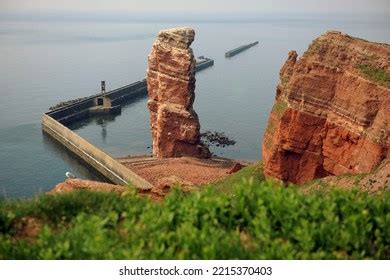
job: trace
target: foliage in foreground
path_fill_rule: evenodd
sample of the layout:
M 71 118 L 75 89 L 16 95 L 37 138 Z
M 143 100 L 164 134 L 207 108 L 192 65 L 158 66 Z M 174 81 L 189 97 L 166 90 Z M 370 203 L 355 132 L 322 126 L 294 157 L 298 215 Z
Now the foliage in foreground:
M 351 259 L 361 259 L 365 258 L 390 259 L 390 192 L 385 192 L 378 196 L 352 191 L 332 190 L 324 195 L 320 192 L 303 193 L 295 189 L 278 187 L 268 182 L 253 183 L 249 179 L 235 187 L 232 193 L 217 193 L 210 188 L 190 194 L 173 191 L 163 203 L 156 203 L 133 194 L 119 195 L 111 193 L 88 192 L 84 191 L 54 196 L 42 196 L 32 200 L 16 202 L 0 202 L 0 259 Z M 18 225 L 22 217 L 33 217 L 43 224 L 37 237 L 21 238 Z

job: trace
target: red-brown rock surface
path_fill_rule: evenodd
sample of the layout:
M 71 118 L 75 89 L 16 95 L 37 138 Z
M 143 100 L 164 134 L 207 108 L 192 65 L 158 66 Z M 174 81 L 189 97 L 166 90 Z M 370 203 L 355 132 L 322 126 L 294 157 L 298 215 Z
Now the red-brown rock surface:
M 63 182 L 56 185 L 54 189 L 49 192 L 52 193 L 52 194 L 70 192 L 78 190 L 102 191 L 109 192 L 115 192 L 120 193 L 128 191 L 129 189 L 128 187 L 120 186 L 107 183 L 100 182 L 87 180 L 77 179 L 68 179 Z
M 148 104 L 151 116 L 150 116 L 153 145 L 153 154 L 157 157 L 163 158 L 187 156 L 201 158 L 205 158 L 210 156 L 209 150 L 200 143 L 200 135 L 199 131 L 200 127 L 198 117 L 193 108 L 193 104 L 195 96 L 195 66 L 196 62 L 194 58 L 193 52 L 190 46 L 194 39 L 195 33 L 193 29 L 189 28 L 175 28 L 160 31 L 157 39 L 154 43 L 148 60 L 149 66 L 147 73 L 147 83 L 149 99 Z
M 389 154 L 390 100 L 389 78 L 390 74 L 390 45 L 369 42 L 340 33 L 330 31 L 313 41 L 309 48 L 298 61 L 296 51 L 290 52 L 288 59 L 280 72 L 280 81 L 277 89 L 275 105 L 272 110 L 263 143 L 264 170 L 266 175 L 286 181 L 297 183 L 302 183 L 317 178 L 348 173 L 361 173 L 373 171 Z

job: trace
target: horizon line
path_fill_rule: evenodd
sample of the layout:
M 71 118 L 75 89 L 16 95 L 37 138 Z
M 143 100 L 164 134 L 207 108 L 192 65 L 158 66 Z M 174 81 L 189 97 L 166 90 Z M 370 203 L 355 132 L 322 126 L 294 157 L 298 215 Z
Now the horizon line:
M 236 22 L 255 22 L 268 19 L 274 19 L 279 16 L 281 20 L 291 19 L 289 20 L 309 19 L 313 20 L 330 19 L 338 19 L 342 20 L 351 19 L 357 20 L 372 19 L 383 21 L 390 21 L 390 13 L 386 11 L 369 13 L 357 12 L 344 12 L 336 11 L 332 13 L 326 12 L 297 12 L 286 11 L 274 12 L 266 11 L 260 12 L 242 11 L 238 12 L 234 11 L 222 11 L 217 13 L 210 11 L 188 11 L 184 12 L 176 11 L 169 12 L 147 11 L 138 12 L 126 11 L 74 11 L 46 10 L 38 14 L 33 10 L 17 10 L 10 10 L 4 11 L 0 11 L 1 16 L 0 21 L 7 20 L 31 20 L 35 21 L 60 20 L 74 20 L 81 21 L 85 20 L 114 21 L 173 21 L 198 21 L 225 22 L 229 21 Z

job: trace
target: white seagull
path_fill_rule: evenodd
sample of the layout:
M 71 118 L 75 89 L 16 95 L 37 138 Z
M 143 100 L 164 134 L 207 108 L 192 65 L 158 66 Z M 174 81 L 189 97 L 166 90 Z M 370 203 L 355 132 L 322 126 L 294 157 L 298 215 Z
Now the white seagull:
M 68 172 L 65 173 L 66 177 L 70 179 L 74 179 L 77 177 L 75 175 L 68 171 Z

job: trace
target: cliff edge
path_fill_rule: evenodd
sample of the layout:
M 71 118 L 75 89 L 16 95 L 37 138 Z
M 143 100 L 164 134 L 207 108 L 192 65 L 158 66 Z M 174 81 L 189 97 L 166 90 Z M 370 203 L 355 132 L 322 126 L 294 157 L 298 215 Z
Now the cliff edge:
M 265 175 L 282 180 L 299 184 L 318 178 L 334 175 L 364 173 L 370 172 L 375 168 L 388 156 L 390 143 L 389 135 L 390 119 L 390 45 L 370 42 L 335 31 L 329 31 L 312 42 L 307 50 L 299 60 L 296 51 L 290 52 L 288 58 L 280 72 L 280 81 L 277 87 L 275 104 L 272 109 L 262 145 Z

